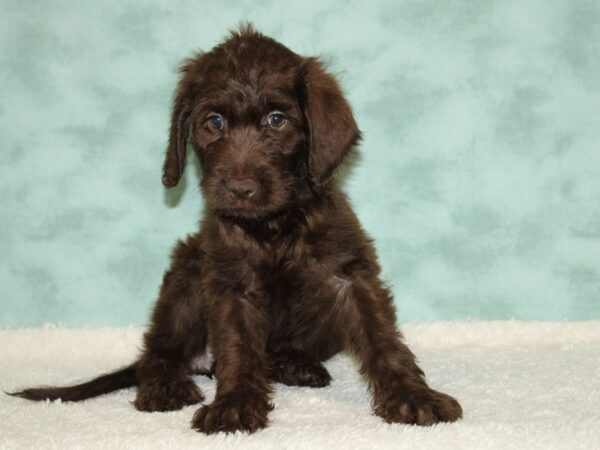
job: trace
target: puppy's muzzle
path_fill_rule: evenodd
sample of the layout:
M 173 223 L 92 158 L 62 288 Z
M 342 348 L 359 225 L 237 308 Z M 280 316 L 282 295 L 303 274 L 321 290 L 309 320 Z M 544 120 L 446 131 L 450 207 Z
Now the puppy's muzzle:
M 252 197 L 256 194 L 257 190 L 257 183 L 253 179 L 249 178 L 244 178 L 242 179 L 231 179 L 226 182 L 226 187 L 236 198 L 241 199 L 248 199 Z

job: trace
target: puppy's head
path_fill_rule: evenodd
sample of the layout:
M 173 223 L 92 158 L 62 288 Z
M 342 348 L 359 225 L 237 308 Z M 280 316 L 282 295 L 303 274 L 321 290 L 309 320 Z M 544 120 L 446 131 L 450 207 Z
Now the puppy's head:
M 350 108 L 334 78 L 326 72 L 316 59 L 301 57 L 277 42 L 256 32 L 250 27 L 244 27 L 212 50 L 185 62 L 173 105 L 170 135 L 163 172 L 163 184 L 170 188 L 178 183 L 185 166 L 187 142 L 190 142 L 202 165 L 202 187 L 208 206 L 221 215 L 245 218 L 265 218 L 286 209 L 298 201 L 299 193 L 309 191 L 318 196 L 325 191 L 335 168 L 340 164 L 360 135 Z

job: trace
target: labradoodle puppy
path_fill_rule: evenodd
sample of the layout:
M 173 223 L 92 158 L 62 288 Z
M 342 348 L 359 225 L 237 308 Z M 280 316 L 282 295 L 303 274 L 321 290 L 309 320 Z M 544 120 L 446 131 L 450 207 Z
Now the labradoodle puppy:
M 253 432 L 267 426 L 273 383 L 317 387 L 327 386 L 332 379 L 322 362 L 345 349 L 356 354 L 373 394 L 373 412 L 387 421 L 423 425 L 456 421 L 463 413 L 456 399 L 431 389 L 396 326 L 396 319 L 392 296 L 379 278 L 380 268 L 371 243 L 333 177 L 336 168 L 345 160 L 361 136 L 353 114 L 338 84 L 317 59 L 301 56 L 246 25 L 208 53 L 199 54 L 184 62 L 172 109 L 172 119 L 162 181 L 166 187 L 176 186 L 184 170 L 188 142 L 200 161 L 206 211 L 198 232 L 177 243 L 156 304 L 140 358 L 130 366 L 76 386 L 31 388 L 13 394 L 32 400 L 57 399 L 74 402 L 134 385 L 138 388 L 134 407 L 143 411 L 167 411 L 202 402 L 204 396 L 190 376 L 195 373 L 215 374 L 218 384 L 215 401 L 200 407 L 192 418 L 192 427 L 204 433 L 244 431 Z

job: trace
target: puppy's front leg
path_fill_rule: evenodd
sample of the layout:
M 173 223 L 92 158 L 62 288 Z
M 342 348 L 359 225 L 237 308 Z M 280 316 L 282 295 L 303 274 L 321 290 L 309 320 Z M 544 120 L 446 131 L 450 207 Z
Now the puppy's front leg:
M 198 250 L 193 237 L 187 242 L 181 242 L 176 246 L 172 259 L 172 266 L 165 274 L 159 298 L 154 310 L 150 327 L 144 337 L 144 350 L 137 364 L 136 376 L 138 389 L 134 404 L 137 409 L 143 411 L 164 411 L 181 409 L 185 406 L 201 402 L 204 398 L 200 390 L 189 375 L 192 358 L 207 351 L 207 334 L 201 293 L 202 255 Z
M 192 427 L 204 433 L 245 431 L 251 433 L 267 426 L 269 412 L 272 408 L 269 397 L 271 390 L 268 379 L 268 365 L 265 351 L 268 331 L 264 301 L 258 296 L 247 292 L 240 295 L 226 288 L 214 289 L 208 319 L 210 340 L 216 361 L 217 394 L 212 404 L 201 407 L 195 414 L 192 421 Z
M 423 371 L 417 366 L 414 355 L 404 343 L 395 323 L 395 314 L 391 296 L 387 289 L 382 286 L 379 280 L 365 280 L 357 279 L 352 281 L 352 287 L 344 292 L 344 328 L 347 332 L 351 349 L 356 353 L 362 363 L 362 371 L 368 378 L 374 395 L 374 412 L 388 422 L 394 422 L 424 425 L 429 425 L 439 422 L 452 422 L 462 417 L 462 408 L 454 398 L 431 389 L 426 383 Z

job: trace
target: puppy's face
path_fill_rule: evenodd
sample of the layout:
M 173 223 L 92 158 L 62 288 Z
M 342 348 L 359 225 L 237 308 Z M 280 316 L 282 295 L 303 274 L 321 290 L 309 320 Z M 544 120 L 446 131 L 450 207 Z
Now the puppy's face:
M 302 178 L 302 160 L 306 139 L 306 127 L 298 95 L 296 83 L 302 67 L 300 58 L 283 48 L 273 45 L 261 48 L 255 44 L 216 52 L 211 57 L 211 64 L 205 72 L 201 86 L 202 91 L 195 103 L 192 115 L 192 132 L 191 141 L 201 163 L 203 173 L 202 186 L 205 198 L 209 206 L 218 213 L 238 217 L 265 217 L 284 209 L 293 202 Z
M 218 214 L 238 218 L 265 218 L 284 210 L 298 201 L 298 192 L 308 186 L 317 194 L 325 187 L 334 169 L 341 161 L 360 135 L 349 108 L 334 78 L 327 74 L 315 59 L 301 57 L 275 41 L 247 28 L 234 35 L 210 52 L 187 61 L 182 70 L 183 74 L 174 104 L 170 140 L 163 173 L 163 183 L 167 186 L 176 185 L 185 164 L 186 143 L 190 141 L 202 165 L 202 187 L 208 206 Z

